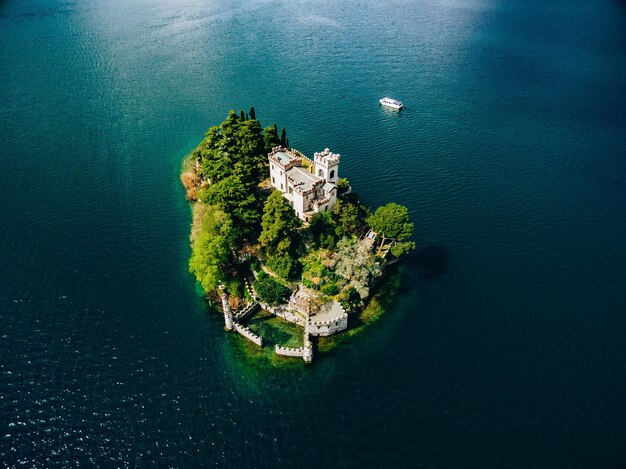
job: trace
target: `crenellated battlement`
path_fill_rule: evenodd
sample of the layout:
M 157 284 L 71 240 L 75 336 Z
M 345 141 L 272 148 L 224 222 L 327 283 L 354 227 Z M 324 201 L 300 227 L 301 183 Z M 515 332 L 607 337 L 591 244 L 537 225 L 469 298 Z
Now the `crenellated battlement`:
M 314 153 L 314 160 L 316 165 L 321 164 L 329 167 L 338 165 L 340 161 L 340 154 L 337 154 L 330 151 L 329 148 L 325 148 L 322 152 L 318 152 Z
M 235 322 L 234 325 L 234 330 L 241 335 L 252 342 L 261 347 L 263 346 L 263 341 L 262 337 L 256 334 L 247 327 L 239 323 Z
M 275 353 L 278 355 L 294 357 L 303 357 L 304 353 L 304 349 L 302 347 L 298 348 L 294 348 L 279 346 L 281 345 L 276 344 L 275 349 Z

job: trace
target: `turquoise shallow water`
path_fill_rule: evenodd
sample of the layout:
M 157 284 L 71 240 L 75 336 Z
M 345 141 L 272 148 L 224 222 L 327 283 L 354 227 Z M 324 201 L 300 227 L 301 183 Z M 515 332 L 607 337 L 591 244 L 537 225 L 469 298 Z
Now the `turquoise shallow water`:
M 4 466 L 279 467 L 624 467 L 626 428 L 625 384 L 626 274 L 626 9 L 622 1 L 359 1 L 109 1 L 0 1 L 0 460 Z M 417 255 L 411 260 L 401 298 L 378 327 L 307 369 L 255 369 L 240 357 L 235 337 L 224 335 L 219 317 L 209 312 L 187 271 L 189 211 L 178 181 L 179 161 L 230 108 L 247 110 L 253 104 L 262 123 L 287 127 L 291 144 L 308 154 L 326 147 L 342 154 L 341 170 L 371 207 L 394 200 L 407 205 L 416 223 Z M 407 108 L 399 114 L 382 111 L 376 101 L 386 94 L 402 100 Z

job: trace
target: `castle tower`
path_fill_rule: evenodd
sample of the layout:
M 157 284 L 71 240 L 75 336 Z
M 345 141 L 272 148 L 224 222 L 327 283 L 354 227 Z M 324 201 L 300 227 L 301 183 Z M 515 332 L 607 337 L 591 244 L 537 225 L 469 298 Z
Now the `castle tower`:
M 228 298 L 224 290 L 225 290 L 223 285 L 219 286 L 221 301 L 222 299 L 222 306 L 224 314 L 225 328 L 228 331 L 232 331 L 234 326 L 233 321 L 232 312 L 228 303 Z
M 299 158 L 289 150 L 279 146 L 272 149 L 272 151 L 268 154 L 270 170 L 270 181 L 272 186 L 276 189 L 284 193 L 288 192 L 288 182 L 287 171 L 298 164 Z
M 313 359 L 313 350 L 312 343 L 309 336 L 309 325 L 310 319 L 308 315 L 307 315 L 305 324 L 305 328 L 303 344 L 303 359 L 305 363 L 312 363 Z
M 333 153 L 327 148 L 322 151 L 314 154 L 315 170 L 316 175 L 323 178 L 329 183 L 336 184 L 339 178 L 338 172 L 338 168 L 340 160 L 340 155 Z

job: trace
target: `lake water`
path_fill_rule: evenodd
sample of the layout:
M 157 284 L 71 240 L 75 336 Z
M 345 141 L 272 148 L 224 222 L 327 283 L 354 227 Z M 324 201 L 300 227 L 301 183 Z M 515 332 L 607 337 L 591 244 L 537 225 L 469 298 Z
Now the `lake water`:
M 616 0 L 551 0 L 237 1 L 5 0 L 0 5 L 0 462 L 7 467 L 310 467 L 505 468 L 512 467 L 626 467 L 626 3 Z M 229 109 L 248 109 L 251 104 L 264 125 L 286 126 L 291 145 L 308 154 L 328 147 L 342 155 L 341 171 L 372 208 L 393 200 L 408 206 L 416 225 L 417 254 L 411 261 L 400 299 L 375 328 L 313 364 L 284 370 L 252 366 L 240 355 L 237 338 L 223 333 L 221 317 L 209 311 L 187 271 L 190 213 L 178 180 L 180 160 Z M 407 108 L 399 114 L 380 109 L 377 100 L 386 95 L 402 100 Z

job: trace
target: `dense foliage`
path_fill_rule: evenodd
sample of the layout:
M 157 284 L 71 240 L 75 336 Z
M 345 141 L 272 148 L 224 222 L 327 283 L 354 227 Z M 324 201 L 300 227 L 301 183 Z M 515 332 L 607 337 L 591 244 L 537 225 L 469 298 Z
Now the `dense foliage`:
M 270 128 L 269 135 L 264 135 L 260 124 L 255 118 L 255 111 L 252 107 L 248 116 L 231 111 L 223 123 L 208 130 L 205 138 L 192 154 L 197 170 L 197 179 L 192 182 L 200 188 L 194 194 L 195 198 L 207 208 L 201 212 L 203 221 L 195 237 L 189 267 L 206 292 L 215 291 L 220 283 L 229 286 L 232 294 L 241 290 L 241 279 L 236 278 L 238 274 L 234 255 L 247 239 L 255 241 L 260 231 L 261 219 L 266 194 L 258 185 L 268 174 L 267 151 L 279 142 L 275 126 Z
M 290 203 L 283 196 L 279 191 L 274 191 L 268 198 L 263 209 L 262 224 L 262 231 L 258 241 L 266 248 L 268 255 L 281 254 L 289 252 L 293 243 L 296 233 L 297 228 L 302 224 Z
M 260 123 L 255 119 L 255 110 L 251 107 L 250 116 L 238 115 L 232 110 L 226 120 L 218 126 L 211 127 L 193 155 L 198 165 L 198 174 L 204 183 L 197 196 L 198 200 L 204 203 L 219 205 L 232 216 L 234 225 L 242 240 L 256 237 L 259 233 L 264 197 L 258 185 L 268 174 L 267 152 L 279 142 L 275 127 L 269 127 L 264 131 L 270 133 L 265 135 Z
M 292 281 L 297 281 L 327 297 L 331 296 L 342 302 L 348 311 L 353 311 L 369 297 L 372 286 L 382 274 L 388 255 L 400 257 L 416 247 L 411 239 L 414 227 L 404 206 L 393 203 L 380 207 L 373 213 L 363 206 L 345 178 L 338 181 L 340 196 L 332 211 L 316 214 L 307 226 L 303 227 L 290 202 L 278 191 L 263 189 L 261 184 L 268 176 L 267 153 L 277 145 L 288 146 L 285 128 L 279 132 L 276 124 L 263 129 L 256 119 L 255 109 L 251 108 L 248 114 L 231 112 L 223 123 L 209 129 L 205 138 L 193 153 L 193 169 L 186 180 L 187 191 L 203 206 L 194 222 L 194 239 L 189 267 L 207 293 L 216 291 L 218 285 L 225 285 L 230 295 L 242 297 L 244 293 L 243 280 L 261 268 L 260 259 L 265 261 L 254 282 L 254 289 L 264 303 L 274 305 L 285 301 L 291 291 L 287 286 Z M 363 236 L 371 229 L 377 235 L 373 250 Z
M 231 217 L 217 206 L 208 206 L 205 212 L 205 218 L 200 232 L 194 243 L 189 265 L 191 271 L 196 277 L 206 292 L 216 290 L 218 286 L 228 280 L 229 275 L 228 264 L 231 259 L 230 249 L 234 241 Z
M 409 240 L 413 233 L 414 225 L 410 222 L 407 207 L 395 203 L 391 203 L 380 207 L 366 220 L 370 227 L 376 232 L 380 239 L 379 251 L 384 247 L 387 240 L 392 240 L 391 253 L 398 257 L 409 252 L 415 248 L 415 243 Z
M 267 265 L 279 276 L 286 279 L 293 277 L 298 270 L 298 255 L 297 230 L 301 226 L 301 222 L 290 203 L 284 198 L 280 192 L 275 191 L 266 199 L 261 223 L 262 231 L 259 237 L 259 242 L 265 249 L 267 256 Z
M 289 296 L 290 292 L 289 288 L 275 280 L 264 272 L 260 272 L 257 277 L 253 285 L 255 291 L 263 303 L 270 305 L 277 305 L 283 302 Z

